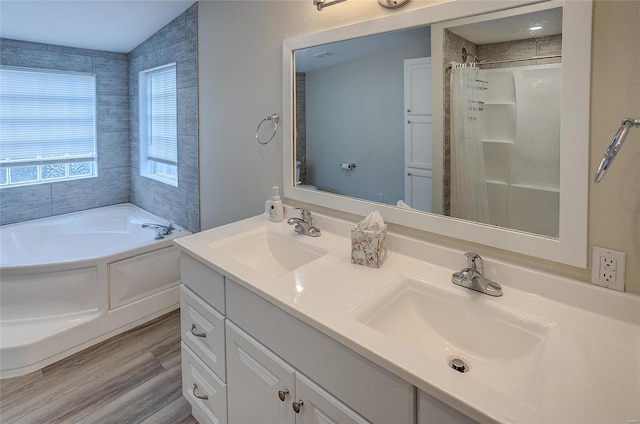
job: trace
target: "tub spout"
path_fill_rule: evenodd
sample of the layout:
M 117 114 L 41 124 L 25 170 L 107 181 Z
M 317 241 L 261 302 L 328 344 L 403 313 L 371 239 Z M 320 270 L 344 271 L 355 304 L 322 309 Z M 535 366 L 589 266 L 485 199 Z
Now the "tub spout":
M 164 237 L 171 234 L 174 229 L 175 229 L 173 225 L 173 221 L 169 221 L 168 225 L 164 225 L 152 223 L 143 223 L 142 228 L 154 229 L 156 233 L 155 239 L 158 240 L 164 239 Z

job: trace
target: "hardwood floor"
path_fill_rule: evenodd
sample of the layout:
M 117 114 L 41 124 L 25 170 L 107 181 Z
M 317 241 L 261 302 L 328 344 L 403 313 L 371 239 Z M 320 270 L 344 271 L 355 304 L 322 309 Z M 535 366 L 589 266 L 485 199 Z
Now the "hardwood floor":
M 191 408 L 181 393 L 180 320 L 179 309 L 148 323 L 89 348 L 26 376 L 0 380 L 0 424 L 19 423 L 30 424 L 41 423 L 95 423 L 194 424 L 198 422 L 191 416 Z

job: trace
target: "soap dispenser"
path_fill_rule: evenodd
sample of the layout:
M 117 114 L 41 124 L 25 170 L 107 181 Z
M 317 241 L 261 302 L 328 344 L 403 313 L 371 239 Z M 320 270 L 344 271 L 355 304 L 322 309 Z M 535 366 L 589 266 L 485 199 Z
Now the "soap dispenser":
M 284 213 L 283 204 L 279 195 L 279 187 L 274 185 L 273 189 L 274 193 L 269 203 L 268 212 L 270 220 L 274 222 L 281 222 L 284 217 Z

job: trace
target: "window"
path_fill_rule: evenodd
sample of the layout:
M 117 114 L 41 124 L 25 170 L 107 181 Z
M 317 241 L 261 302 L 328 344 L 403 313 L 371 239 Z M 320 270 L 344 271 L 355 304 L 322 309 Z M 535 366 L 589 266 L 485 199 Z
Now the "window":
M 95 86 L 95 74 L 75 73 L 22 68 L 0 67 L 0 187 L 7 187 L 92 177 L 97 176 L 96 153 Z
M 177 103 L 176 80 L 176 64 L 168 65 L 140 72 L 139 82 L 140 98 L 140 169 L 141 175 L 173 186 L 178 186 L 177 147 Z

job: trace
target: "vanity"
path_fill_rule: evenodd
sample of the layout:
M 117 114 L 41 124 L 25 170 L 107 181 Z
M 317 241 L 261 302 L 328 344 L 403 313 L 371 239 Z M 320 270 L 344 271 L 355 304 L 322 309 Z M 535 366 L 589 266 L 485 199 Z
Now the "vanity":
M 183 391 L 200 423 L 270 422 L 419 423 L 527 422 L 636 423 L 640 416 L 640 299 L 485 257 L 485 274 L 502 285 L 503 295 L 495 298 L 451 283 L 451 274 L 466 266 L 465 252 L 451 250 L 390 232 L 388 257 L 380 269 L 351 264 L 349 235 L 354 223 L 312 213 L 323 235 L 314 238 L 296 233 L 285 221 L 275 224 L 262 215 L 175 240 L 182 253 L 182 317 Z M 287 205 L 284 218 L 298 216 L 298 212 Z M 454 359 L 462 360 L 465 370 L 451 367 Z
M 579 268 L 587 268 L 588 155 L 592 1 L 447 1 L 361 23 L 283 40 L 283 110 L 282 114 L 285 221 L 274 224 L 263 214 L 176 240 L 182 252 L 181 296 L 183 391 L 200 423 L 313 422 L 364 423 L 609 423 L 636 424 L 640 422 L 640 297 L 587 284 L 509 261 L 510 255 L 522 255 Z M 488 208 L 493 220 L 457 215 L 455 179 L 463 177 L 448 158 L 455 140 L 448 132 L 447 82 L 456 61 L 484 56 L 487 63 L 536 62 L 536 74 L 489 69 L 469 85 L 491 92 L 509 77 L 548 87 L 552 98 L 563 100 L 552 107 L 544 101 L 527 102 L 514 81 L 508 96 L 501 92 L 470 103 L 475 112 L 491 115 L 491 123 L 525 109 L 532 116 L 549 110 L 562 117 L 552 125 L 513 121 L 492 127 L 477 139 L 478 163 L 467 162 L 487 172 L 473 184 L 491 193 Z M 352 264 L 350 232 L 357 220 L 377 209 L 389 225 L 387 258 L 380 269 Z M 528 34 L 525 42 L 550 53 L 500 58 L 498 44 L 521 43 L 517 30 L 483 42 L 481 34 L 533 19 L 559 23 L 561 28 L 542 36 Z M 501 285 L 501 296 L 492 296 L 452 283 L 452 275 L 469 276 L 466 252 L 429 241 L 442 237 L 473 243 L 483 260 L 483 275 Z M 292 206 L 308 207 L 320 237 L 298 234 L 285 220 L 302 216 Z M 372 45 L 393 49 L 394 70 L 378 72 L 391 53 L 368 50 Z M 360 81 L 373 81 L 362 90 L 379 99 L 346 96 Z M 415 63 L 422 69 L 402 93 L 402 78 Z M 539 128 L 554 129 L 552 137 L 525 139 Z M 340 106 L 356 103 L 360 108 L 333 114 Z M 369 119 L 376 114 L 377 101 L 383 105 L 384 119 Z M 338 63 L 345 51 L 358 52 L 357 57 Z M 419 102 L 410 101 L 414 86 L 421 86 Z M 331 61 L 331 67 L 317 67 L 312 60 Z M 339 102 L 327 97 L 332 91 L 346 97 Z M 295 125 L 305 113 L 306 131 Z M 497 167 L 511 162 L 518 172 Z M 517 200 L 508 204 L 500 193 Z M 554 80 L 544 77 L 553 68 Z M 544 152 L 529 148 L 544 145 Z

